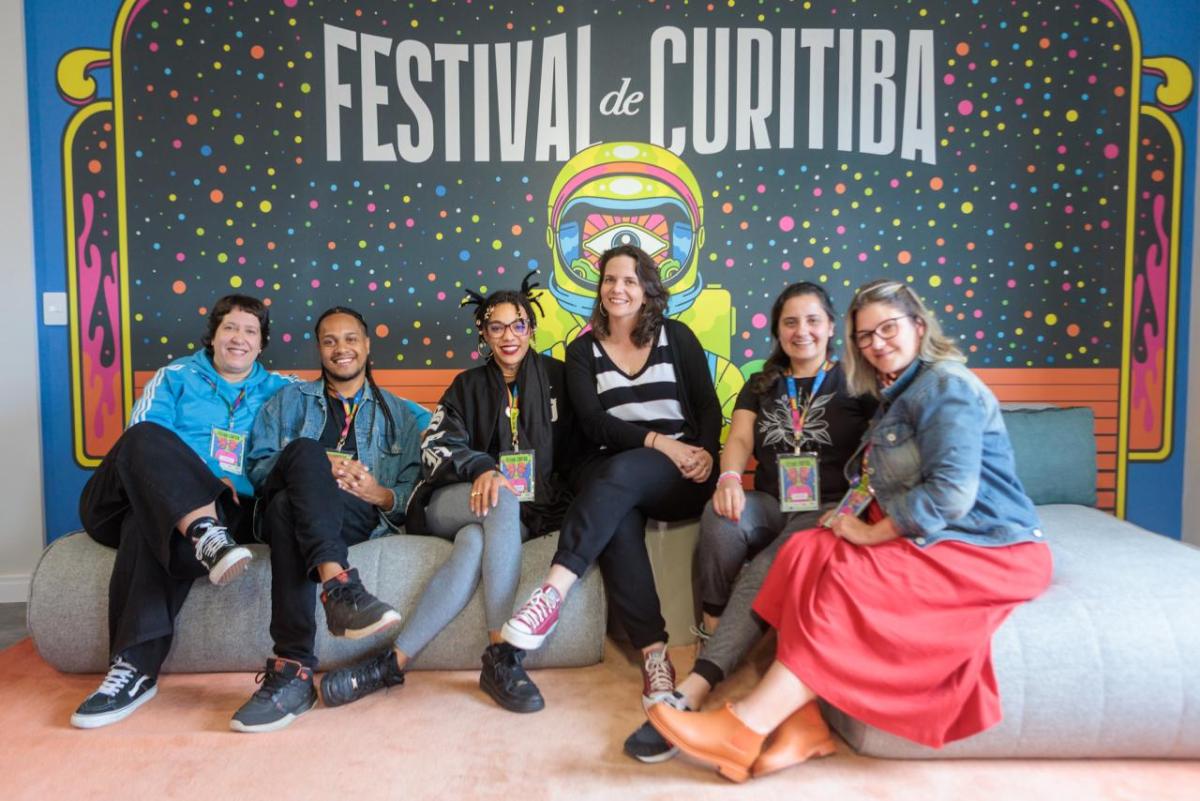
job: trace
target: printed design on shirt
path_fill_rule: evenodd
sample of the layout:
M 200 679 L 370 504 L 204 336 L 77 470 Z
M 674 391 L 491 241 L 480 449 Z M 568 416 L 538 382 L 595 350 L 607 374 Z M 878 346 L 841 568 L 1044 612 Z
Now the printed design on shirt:
M 799 443 L 796 443 L 789 399 L 786 393 L 779 396 L 759 415 L 758 422 L 759 430 L 763 437 L 763 445 L 768 448 L 774 447 L 780 450 L 814 450 L 821 446 L 832 446 L 832 441 L 829 431 L 829 422 L 826 418 L 826 408 L 833 394 L 820 394 L 812 403 L 807 413 Z
M 432 414 L 422 442 L 421 454 L 423 464 L 427 470 L 428 474 L 432 475 L 445 460 L 451 457 L 450 449 L 438 442 L 448 433 L 440 427 L 445 419 L 445 408 L 439 404 Z

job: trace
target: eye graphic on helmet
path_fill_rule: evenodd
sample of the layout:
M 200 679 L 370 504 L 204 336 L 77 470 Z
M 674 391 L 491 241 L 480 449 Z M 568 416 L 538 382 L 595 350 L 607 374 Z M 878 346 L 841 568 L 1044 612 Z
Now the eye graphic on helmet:
M 602 227 L 601 231 L 583 241 L 583 248 L 598 256 L 611 248 L 623 245 L 630 245 L 641 248 L 648 256 L 654 257 L 661 253 L 669 246 L 669 242 L 657 236 L 641 224 L 631 222 L 614 224 L 604 219 L 593 219 L 602 215 L 591 215 L 585 225 L 585 235 L 591 226 Z

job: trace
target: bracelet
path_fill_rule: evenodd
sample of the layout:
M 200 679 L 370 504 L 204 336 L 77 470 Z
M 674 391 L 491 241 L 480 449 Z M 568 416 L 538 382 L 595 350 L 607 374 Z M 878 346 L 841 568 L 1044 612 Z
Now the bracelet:
M 732 477 L 738 480 L 739 484 L 741 483 L 742 473 L 734 470 L 722 471 L 718 477 L 718 484 L 727 477 Z
M 658 432 L 652 432 L 652 435 L 649 448 L 654 449 L 658 436 Z

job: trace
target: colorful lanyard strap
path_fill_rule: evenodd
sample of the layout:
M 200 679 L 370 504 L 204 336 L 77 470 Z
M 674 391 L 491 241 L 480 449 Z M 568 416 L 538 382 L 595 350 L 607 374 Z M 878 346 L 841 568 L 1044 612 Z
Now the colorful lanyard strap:
M 510 425 L 512 444 L 512 449 L 514 452 L 519 450 L 518 423 L 519 419 L 519 391 L 515 382 L 508 387 L 509 401 L 509 406 L 508 415 Z
M 241 387 L 235 400 L 231 403 L 221 394 L 218 384 L 206 376 L 201 376 L 204 380 L 210 384 L 218 398 L 226 405 L 229 413 L 229 420 L 227 428 L 233 431 L 235 414 L 244 399 L 246 392 L 245 387 Z
M 352 398 L 348 399 L 343 396 L 339 393 L 335 393 L 337 398 L 340 400 L 345 415 L 345 419 L 339 437 L 337 444 L 337 449 L 341 450 L 344 446 L 354 420 L 361 406 L 365 388 L 361 388 Z
M 800 407 L 796 379 L 792 375 L 787 376 L 787 386 L 794 434 L 795 452 L 800 454 L 800 446 L 805 420 L 826 376 L 833 369 L 834 361 L 826 360 L 815 377 L 809 397 L 802 411 Z

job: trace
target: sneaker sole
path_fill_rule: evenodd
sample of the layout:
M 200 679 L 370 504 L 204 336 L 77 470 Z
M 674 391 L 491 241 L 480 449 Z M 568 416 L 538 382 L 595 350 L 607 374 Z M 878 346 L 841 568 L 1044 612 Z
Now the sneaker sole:
M 489 697 L 505 710 L 516 713 L 530 713 L 541 711 L 545 706 L 544 698 L 538 697 L 527 703 L 516 703 L 502 695 L 482 674 L 479 681 L 479 686 Z
M 92 714 L 84 714 L 77 712 L 71 715 L 70 722 L 73 727 L 84 729 L 92 729 L 102 727 L 116 723 L 126 718 L 157 694 L 157 684 L 128 705 L 120 709 L 104 713 Z
M 294 713 L 290 713 L 275 721 L 262 724 L 245 724 L 235 718 L 230 720 L 230 728 L 235 731 L 246 733 L 263 733 L 275 731 L 285 728 L 301 715 L 313 709 L 317 702 L 315 692 L 309 704 L 306 708 Z
M 373 623 L 360 629 L 347 629 L 339 634 L 331 629 L 332 634 L 349 639 L 359 639 L 368 637 L 386 629 L 398 626 L 402 623 L 402 616 L 396 610 L 389 610 Z
M 501 628 L 501 637 L 510 644 L 523 650 L 529 651 L 539 649 L 547 637 L 557 628 L 557 620 L 543 635 L 529 634 L 518 631 L 506 622 Z
M 209 581 L 216 586 L 225 586 L 241 576 L 245 571 L 253 557 L 252 553 L 244 547 L 238 547 L 232 550 L 215 565 L 209 572 Z
M 673 747 L 668 750 L 659 754 L 649 755 L 642 755 L 631 753 L 627 750 L 624 752 L 628 755 L 642 763 L 647 764 L 656 764 L 667 761 L 678 755 L 679 751 L 678 747 Z

